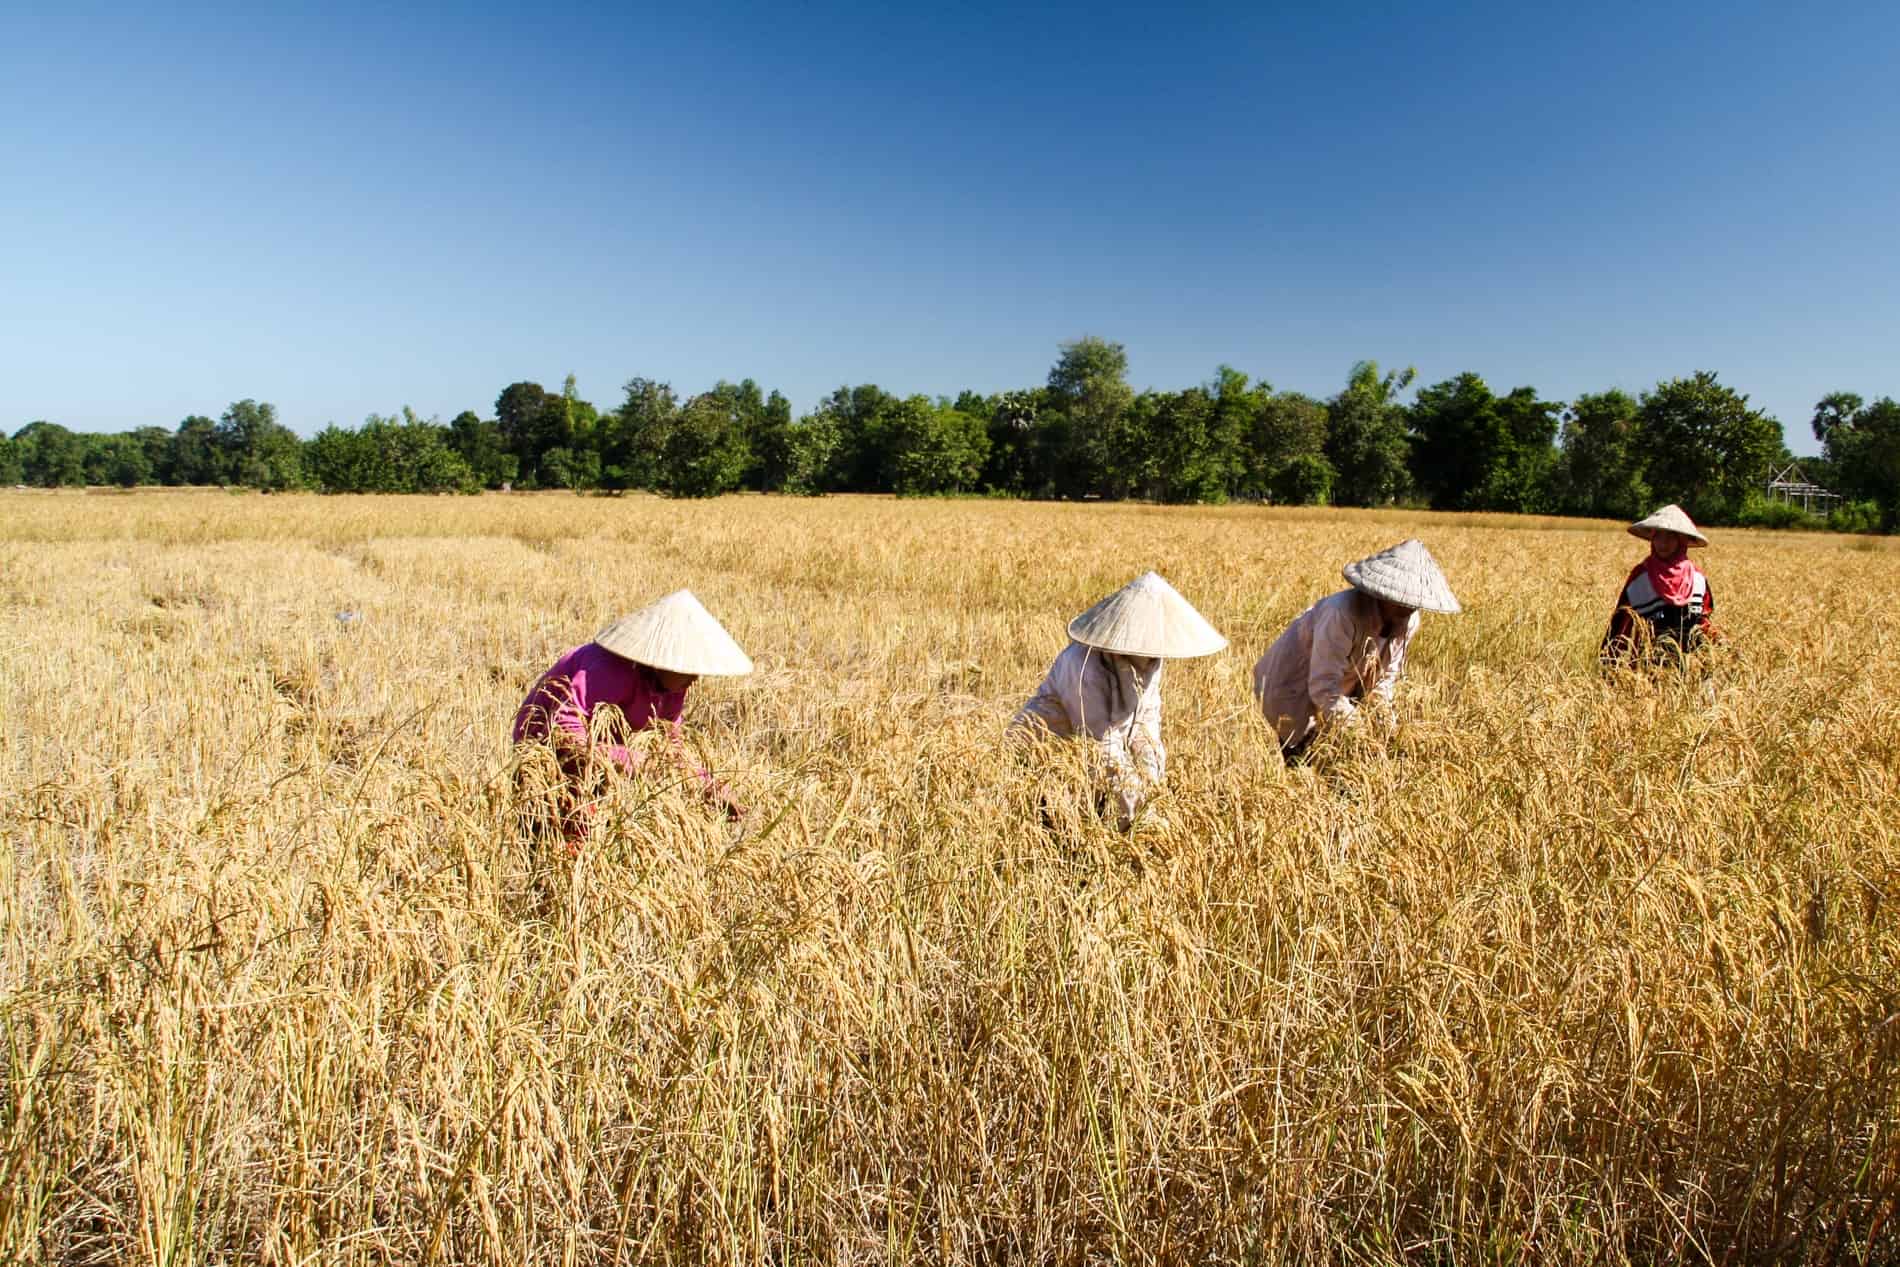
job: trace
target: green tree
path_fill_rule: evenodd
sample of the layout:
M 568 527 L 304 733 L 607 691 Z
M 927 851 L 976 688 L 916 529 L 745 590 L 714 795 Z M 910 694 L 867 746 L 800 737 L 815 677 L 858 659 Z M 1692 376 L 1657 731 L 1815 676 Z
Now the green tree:
M 827 491 L 886 492 L 894 489 L 895 471 L 890 432 L 890 416 L 899 400 L 871 383 L 839 388 L 819 404 L 816 414 L 823 416 L 839 437 L 823 481 Z
M 826 491 L 826 478 L 842 440 L 835 416 L 823 413 L 814 413 L 801 418 L 789 429 L 781 491 L 802 496 L 820 495 Z
M 601 485 L 611 490 L 659 487 L 665 443 L 678 418 L 679 404 L 671 385 L 636 376 L 624 385 L 624 404 L 601 420 L 598 448 L 602 470 Z
M 1414 483 L 1435 509 L 1466 510 L 1486 509 L 1484 493 L 1491 476 L 1491 468 L 1505 446 L 1505 427 L 1495 407 L 1496 398 L 1481 376 L 1467 371 L 1450 380 L 1422 388 L 1407 412 L 1410 471 Z
M 784 487 L 794 461 L 793 417 L 790 402 L 776 389 L 766 397 L 754 380 L 748 378 L 737 384 L 720 381 L 712 391 L 725 400 L 745 438 L 749 457 L 741 485 L 760 491 L 776 491 Z
M 1214 380 L 1203 389 L 1213 400 L 1213 413 L 1207 424 L 1205 445 L 1199 451 L 1198 473 L 1189 478 L 1201 488 L 1189 501 L 1222 502 L 1242 491 L 1248 470 L 1248 443 L 1257 415 L 1273 392 L 1264 381 L 1255 386 L 1247 375 L 1224 364 L 1218 367 Z
M 1900 527 L 1900 404 L 1885 396 L 1866 405 L 1856 393 L 1832 393 L 1816 404 L 1812 423 L 1816 437 L 1822 441 L 1833 489 L 1849 497 L 1873 501 L 1879 506 L 1882 526 L 1888 532 Z
M 1323 504 L 1331 497 L 1335 471 L 1325 456 L 1328 418 L 1326 406 L 1298 392 L 1266 393 L 1254 415 L 1246 441 L 1243 489 L 1247 495 L 1287 505 Z
M 559 480 L 549 478 L 543 470 L 543 456 L 552 449 L 568 449 L 572 442 L 571 419 L 574 403 L 565 397 L 548 392 L 537 383 L 515 382 L 502 390 L 496 401 L 496 420 L 503 444 L 516 459 L 519 475 L 524 484 L 562 486 Z
M 481 419 L 472 411 L 464 410 L 449 423 L 448 444 L 469 468 L 474 478 L 483 487 L 498 488 L 515 480 L 519 472 L 519 462 L 504 443 L 497 422 Z
M 173 433 L 162 426 L 144 425 L 127 434 L 140 450 L 144 465 L 149 473 L 146 482 L 170 485 L 177 482 L 174 471 L 175 452 Z
M 302 443 L 294 433 L 277 422 L 274 405 L 247 399 L 231 404 L 214 427 L 213 438 L 223 473 L 229 481 L 270 491 L 302 486 Z
M 1771 475 L 1775 458 L 1783 449 L 1779 423 L 1748 406 L 1747 397 L 1719 383 L 1715 373 L 1700 370 L 1691 377 L 1668 380 L 1642 396 L 1639 407 L 1636 446 L 1650 490 L 1658 500 L 1678 503 L 1697 521 L 1719 522 L 1740 508 L 1746 496 L 1763 488 Z
M 449 444 L 449 430 L 430 420 L 421 420 L 406 406 L 400 416 L 369 415 L 360 429 L 350 431 L 331 425 L 314 437 L 305 448 L 305 467 L 311 481 L 323 492 L 375 493 L 474 492 L 480 486 L 470 466 Z
M 1535 390 L 1524 386 L 1500 399 L 1478 374 L 1468 372 L 1421 390 L 1408 410 L 1411 477 L 1435 509 L 1527 511 L 1544 508 L 1555 450 L 1558 405 L 1538 400 Z
M 1285 505 L 1325 505 L 1331 502 L 1336 473 L 1329 460 L 1320 452 L 1304 452 L 1296 455 L 1281 465 L 1274 474 L 1271 491 L 1274 502 Z
M 363 492 L 373 477 L 366 445 L 355 431 L 339 427 L 332 421 L 306 443 L 304 454 L 305 471 L 314 487 L 324 493 Z
M 40 487 L 84 486 L 86 445 L 80 437 L 63 426 L 42 420 L 28 423 L 13 435 L 13 443 L 23 482 Z
M 926 397 L 918 394 L 896 404 L 889 412 L 895 492 L 912 495 L 960 492 L 976 489 L 990 444 L 983 420 L 963 413 L 944 403 L 934 404 Z
M 570 373 L 565 377 L 562 395 L 563 439 L 568 446 L 578 450 L 596 448 L 595 430 L 599 417 L 596 407 L 578 396 L 576 375 Z
M 1497 509 L 1522 513 L 1543 513 L 1555 508 L 1555 472 L 1558 456 L 1556 443 L 1563 403 L 1540 400 L 1534 387 L 1519 386 L 1497 402 L 1497 409 L 1503 421 L 1507 446 L 1499 461 L 1493 465 L 1486 493 L 1488 503 Z
M 1396 398 L 1416 377 L 1412 368 L 1381 375 L 1376 361 L 1361 361 L 1353 367 L 1347 387 L 1328 402 L 1328 436 L 1325 455 L 1335 471 L 1334 500 L 1343 505 L 1368 506 L 1387 504 L 1409 491 L 1406 411 Z
M 1123 413 L 1115 446 L 1119 451 L 1112 463 L 1112 475 L 1103 491 L 1118 496 L 1133 495 L 1166 502 L 1220 501 L 1225 499 L 1224 480 L 1209 466 L 1210 435 L 1216 412 L 1215 401 L 1200 387 L 1174 392 L 1142 392 Z
M 572 449 L 562 446 L 544 451 L 541 461 L 541 485 L 550 488 L 561 488 L 577 491 L 600 487 L 602 477 L 599 455 L 594 449 Z
M 18 446 L 4 433 L 0 433 L 0 486 L 8 486 L 23 483 L 24 481 Z
M 1563 413 L 1559 457 L 1552 481 L 1558 509 L 1568 513 L 1635 519 L 1653 509 L 1654 498 L 1644 477 L 1638 440 L 1637 401 L 1617 388 L 1605 392 L 1579 396 Z
M 86 483 L 94 485 L 116 485 L 127 488 L 154 482 L 155 473 L 145 447 L 134 433 L 82 436 L 86 447 L 85 470 Z
M 745 436 L 727 400 L 709 392 L 693 397 L 681 409 L 667 435 L 661 457 L 658 488 L 667 495 L 681 497 L 711 497 L 737 488 L 749 461 Z
M 201 486 L 231 483 L 229 472 L 224 469 L 222 454 L 218 444 L 216 424 L 207 416 L 191 415 L 180 421 L 172 440 L 171 482 L 180 485 Z
M 1151 499 L 1177 503 L 1222 503 L 1245 483 L 1248 433 L 1271 389 L 1251 387 L 1248 376 L 1223 364 L 1212 381 L 1202 386 L 1171 393 L 1145 392 L 1131 404 L 1119 429 L 1118 448 L 1123 451 L 1113 460 L 1124 478 L 1114 481 L 1121 489 L 1130 488 Z
M 1146 455 L 1130 452 L 1123 442 L 1122 416 L 1134 401 L 1135 393 L 1126 380 L 1127 358 L 1124 346 L 1090 335 L 1060 346 L 1060 356 L 1048 374 L 1049 411 L 1060 415 L 1066 424 L 1067 453 L 1056 479 L 1058 492 L 1073 495 L 1091 492 L 1106 493 L 1117 487 L 1127 488 L 1137 482 Z
M 1052 406 L 1052 396 L 1047 387 L 1003 392 L 984 399 L 980 412 L 960 405 L 959 411 L 984 416 L 990 447 L 981 483 L 990 490 L 1019 496 L 1046 497 L 1055 495 L 1068 442 L 1067 417 Z

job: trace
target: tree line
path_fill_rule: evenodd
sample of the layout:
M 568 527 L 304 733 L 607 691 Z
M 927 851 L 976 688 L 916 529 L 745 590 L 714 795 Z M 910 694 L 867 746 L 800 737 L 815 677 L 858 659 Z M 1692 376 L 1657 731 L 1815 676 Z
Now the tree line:
M 188 417 L 172 430 L 151 425 L 115 435 L 82 434 L 39 420 L 0 440 L 0 483 L 225 485 L 341 492 L 471 492 L 486 488 L 650 491 L 695 498 L 742 489 L 810 495 L 837 492 L 1125 499 L 1204 504 L 1243 500 L 1295 505 L 1422 505 L 1437 509 L 1636 517 L 1672 500 L 1706 523 L 1810 524 L 1812 518 L 1764 495 L 1773 473 L 1791 461 L 1779 424 L 1707 370 L 1663 382 L 1635 396 L 1617 388 L 1552 402 L 1527 385 L 1500 394 L 1473 372 L 1413 390 L 1415 372 L 1357 363 L 1339 392 L 1324 400 L 1272 387 L 1224 365 L 1207 382 L 1180 390 L 1133 390 L 1122 345 L 1091 336 L 1063 345 L 1043 385 L 989 394 L 899 396 L 870 384 L 840 388 L 798 417 L 784 395 L 747 379 L 682 399 L 668 383 L 635 376 L 618 407 L 604 411 L 580 398 L 572 375 L 558 393 L 524 380 L 501 390 L 490 419 L 467 410 L 445 425 L 404 410 L 349 429 L 332 424 L 306 442 L 279 422 L 270 403 L 235 401 L 220 418 Z M 1809 478 L 1846 496 L 1832 526 L 1860 529 L 1900 527 L 1900 404 L 1839 391 L 1817 403 L 1812 424 L 1825 452 L 1800 464 Z

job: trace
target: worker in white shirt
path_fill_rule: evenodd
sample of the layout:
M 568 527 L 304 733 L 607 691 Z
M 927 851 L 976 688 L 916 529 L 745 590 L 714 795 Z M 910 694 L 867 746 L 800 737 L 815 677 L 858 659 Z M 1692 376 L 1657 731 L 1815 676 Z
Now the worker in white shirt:
M 1410 641 L 1418 628 L 1420 610 L 1454 614 L 1462 610 L 1439 567 L 1421 542 L 1412 539 L 1346 566 L 1343 574 L 1351 587 L 1313 603 L 1279 637 L 1254 666 L 1254 692 L 1267 721 L 1275 729 L 1285 760 L 1293 764 L 1326 729 L 1353 721 L 1368 700 L 1390 707 Z
M 1123 831 L 1131 827 L 1142 800 L 1165 777 L 1166 753 L 1161 734 L 1161 683 L 1166 659 L 1206 656 L 1226 647 L 1226 640 L 1164 579 L 1151 570 L 1101 601 L 1069 623 L 1070 644 L 1056 658 L 1040 686 L 1012 720 L 1012 731 L 1083 737 L 1099 745 L 1108 792 Z

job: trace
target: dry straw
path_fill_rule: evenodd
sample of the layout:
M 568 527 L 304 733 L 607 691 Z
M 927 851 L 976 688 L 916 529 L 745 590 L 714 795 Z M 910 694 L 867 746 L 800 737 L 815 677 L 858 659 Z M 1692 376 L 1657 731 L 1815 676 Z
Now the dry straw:
M 1693 674 L 1599 674 L 1595 646 L 1628 563 L 1609 525 L 1496 517 L 750 498 L 698 504 L 547 497 L 388 500 L 187 494 L 0 499 L 0 1261 L 74 1263 L 1458 1262 L 1592 1264 L 1890 1261 L 1899 1187 L 1900 642 L 1890 631 L 1900 552 L 1736 531 L 1715 576 L 1731 641 Z M 676 577 L 746 635 L 769 668 L 745 682 L 702 681 L 685 718 L 700 755 L 755 808 L 739 835 L 665 775 L 610 787 L 581 858 L 553 858 L 518 831 L 511 711 L 577 625 L 625 601 L 625 576 Z M 1170 687 L 1165 822 L 1126 838 L 1084 811 L 1086 766 L 1018 764 L 999 742 L 1083 576 L 1139 550 L 1235 641 Z M 1286 770 L 1250 703 L 1246 665 L 1347 557 L 1415 531 L 1429 538 L 1470 609 L 1414 641 L 1396 738 L 1344 732 L 1309 767 Z

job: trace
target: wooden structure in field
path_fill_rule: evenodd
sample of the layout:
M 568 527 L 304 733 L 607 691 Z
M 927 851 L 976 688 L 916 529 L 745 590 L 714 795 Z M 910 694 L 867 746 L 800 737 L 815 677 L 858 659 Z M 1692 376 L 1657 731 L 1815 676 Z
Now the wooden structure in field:
M 1842 500 L 1841 496 L 1809 481 L 1797 463 L 1791 463 L 1774 476 L 1767 486 L 1769 497 L 1791 504 L 1798 504 L 1809 513 L 1826 513 Z

